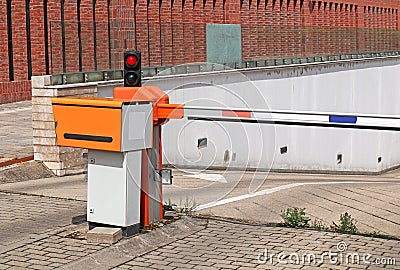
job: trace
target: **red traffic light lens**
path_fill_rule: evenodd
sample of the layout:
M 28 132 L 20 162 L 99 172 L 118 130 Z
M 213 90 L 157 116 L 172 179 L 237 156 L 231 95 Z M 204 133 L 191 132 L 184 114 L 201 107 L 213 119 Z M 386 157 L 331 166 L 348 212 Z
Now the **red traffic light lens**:
M 129 55 L 126 59 L 126 61 L 127 65 L 132 66 L 134 66 L 137 62 L 137 58 L 135 56 L 131 55 Z

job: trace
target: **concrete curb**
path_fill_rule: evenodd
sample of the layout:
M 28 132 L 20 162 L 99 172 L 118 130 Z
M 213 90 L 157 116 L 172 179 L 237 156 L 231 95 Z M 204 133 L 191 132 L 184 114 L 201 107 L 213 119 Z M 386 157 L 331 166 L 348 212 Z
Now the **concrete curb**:
M 199 219 L 183 216 L 180 220 L 156 229 L 146 234 L 142 234 L 128 239 L 123 240 L 117 244 L 101 250 L 88 256 L 63 266 L 57 269 L 79 270 L 82 269 L 96 269 L 100 270 L 105 269 L 110 269 L 125 263 L 137 257 L 182 238 L 206 228 L 208 220 L 204 219 Z

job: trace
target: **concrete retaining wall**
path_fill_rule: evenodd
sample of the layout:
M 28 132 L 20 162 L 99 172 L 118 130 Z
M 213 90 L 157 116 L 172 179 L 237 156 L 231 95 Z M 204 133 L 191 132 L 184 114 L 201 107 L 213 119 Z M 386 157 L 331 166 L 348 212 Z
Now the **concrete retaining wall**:
M 247 168 L 267 170 L 302 171 L 323 171 L 365 173 L 376 173 L 400 165 L 400 134 L 396 132 L 308 127 L 191 121 L 183 119 L 170 121 L 164 128 L 164 162 L 179 167 L 196 167 L 201 168 L 216 167 Z M 398 103 L 400 96 L 400 59 L 396 57 L 358 61 L 342 61 L 319 64 L 289 66 L 271 69 L 260 69 L 246 70 L 241 73 L 231 72 L 208 74 L 194 78 L 187 76 L 155 80 L 147 83 L 159 85 L 163 89 L 169 89 L 170 102 L 198 106 L 234 107 L 238 108 L 349 113 L 356 115 L 360 113 L 394 115 L 400 114 Z M 207 147 L 197 147 L 200 138 L 207 138 L 208 143 Z
M 183 119 L 170 121 L 163 129 L 164 164 L 171 164 L 177 167 L 217 168 L 226 167 L 243 169 L 248 168 L 267 170 L 271 169 L 289 171 L 323 171 L 365 173 L 377 173 L 400 165 L 400 134 L 392 131 L 378 131 L 306 127 L 190 121 Z M 400 115 L 400 108 L 397 104 L 400 97 L 400 57 L 388 57 L 388 58 L 341 61 L 300 65 L 230 71 L 160 77 L 145 81 L 149 85 L 156 85 L 169 94 L 171 103 L 184 103 L 188 105 L 214 107 L 309 111 L 381 114 Z M 76 96 L 93 95 L 108 97 L 112 95 L 113 84 L 84 84 L 56 87 L 47 85 L 48 77 L 33 78 L 33 98 L 34 144 L 35 160 L 41 160 L 59 175 L 79 172 L 84 170 L 81 150 L 73 150 L 55 146 L 56 142 L 50 104 L 50 97 L 72 95 Z M 207 146 L 199 146 L 199 139 L 207 138 Z

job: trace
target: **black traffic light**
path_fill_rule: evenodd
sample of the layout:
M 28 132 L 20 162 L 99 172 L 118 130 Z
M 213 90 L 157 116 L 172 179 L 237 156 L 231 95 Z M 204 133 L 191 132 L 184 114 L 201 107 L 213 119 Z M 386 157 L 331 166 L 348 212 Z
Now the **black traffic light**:
M 141 52 L 139 51 L 127 51 L 129 52 L 124 52 L 124 87 L 140 87 L 141 85 Z

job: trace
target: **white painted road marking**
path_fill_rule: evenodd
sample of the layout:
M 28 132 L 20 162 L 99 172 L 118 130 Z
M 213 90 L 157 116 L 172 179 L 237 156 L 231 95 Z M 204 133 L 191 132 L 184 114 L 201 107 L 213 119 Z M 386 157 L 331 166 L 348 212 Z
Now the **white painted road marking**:
M 276 187 L 263 190 L 250 194 L 246 194 L 234 197 L 208 203 L 200 205 L 196 208 L 197 211 L 213 207 L 230 203 L 259 196 L 270 194 L 283 190 L 289 189 L 295 187 L 303 186 L 308 185 L 320 185 L 343 184 L 383 184 L 394 183 L 392 182 L 364 182 L 351 181 L 347 182 L 315 182 L 297 183 L 289 184 Z M 393 184 L 398 184 L 397 182 Z
M 220 174 L 205 174 L 201 173 L 199 174 L 183 175 L 184 177 L 188 177 L 200 179 L 217 182 L 226 183 L 227 183 L 227 180 Z

